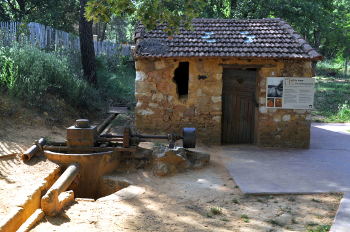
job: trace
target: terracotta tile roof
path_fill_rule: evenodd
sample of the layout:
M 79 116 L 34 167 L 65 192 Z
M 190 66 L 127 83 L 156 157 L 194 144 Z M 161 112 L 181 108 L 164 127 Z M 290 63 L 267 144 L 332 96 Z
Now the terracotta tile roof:
M 192 23 L 194 30 L 188 30 L 181 28 L 178 34 L 174 35 L 172 39 L 169 39 L 167 34 L 163 30 L 166 25 L 160 25 L 154 30 L 150 31 L 146 31 L 142 25 L 138 26 L 135 33 L 136 49 L 135 53 L 136 57 L 228 57 L 251 58 L 273 58 L 319 60 L 323 57 L 314 49 L 297 33 L 292 28 L 289 24 L 280 19 L 254 19 L 246 20 L 224 19 L 194 19 Z

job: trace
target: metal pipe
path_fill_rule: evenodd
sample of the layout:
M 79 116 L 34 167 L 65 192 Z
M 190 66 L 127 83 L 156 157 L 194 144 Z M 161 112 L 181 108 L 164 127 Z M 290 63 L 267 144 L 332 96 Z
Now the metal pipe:
M 67 189 L 73 181 L 77 175 L 79 171 L 79 164 L 75 163 L 70 165 L 69 165 L 62 175 L 59 178 L 52 186 L 49 191 L 56 190 L 58 193 L 59 194 Z
M 65 142 L 57 142 L 49 141 L 44 145 L 57 146 L 65 146 L 68 144 Z
M 107 134 L 103 134 L 99 136 L 102 138 L 123 138 L 123 135 L 117 135 Z
M 105 129 L 111 122 L 112 121 L 115 119 L 118 114 L 116 113 L 114 114 L 112 114 L 107 118 L 99 125 L 97 127 L 97 133 L 100 134 L 105 130 Z
M 134 147 L 127 148 L 119 147 L 77 147 L 57 146 L 45 146 L 42 148 L 46 151 L 57 152 L 66 153 L 64 152 L 71 153 L 77 153 L 75 154 L 84 153 L 90 153 L 94 154 L 94 152 L 98 152 L 117 151 L 127 151 L 131 152 L 135 151 L 136 148 Z
M 46 143 L 46 140 L 44 138 L 40 138 L 35 144 L 28 149 L 23 153 L 21 154 L 21 158 L 23 161 L 27 161 L 31 159 L 32 157 L 36 155 L 40 152 L 42 151 L 42 145 L 43 147 Z
M 109 138 L 101 137 L 97 139 L 97 142 L 117 142 L 115 141 L 119 142 L 123 142 L 123 138 L 117 138 L 119 137 L 113 138 Z
M 46 215 L 53 216 L 55 215 L 61 210 L 62 206 L 62 202 L 59 201 L 59 195 L 68 188 L 77 176 L 79 172 L 79 164 L 75 163 L 71 164 L 70 164 L 64 172 L 41 199 L 41 207 L 43 211 L 44 211 Z
M 138 134 L 133 136 L 141 138 L 156 139 L 168 139 L 168 135 L 146 135 Z

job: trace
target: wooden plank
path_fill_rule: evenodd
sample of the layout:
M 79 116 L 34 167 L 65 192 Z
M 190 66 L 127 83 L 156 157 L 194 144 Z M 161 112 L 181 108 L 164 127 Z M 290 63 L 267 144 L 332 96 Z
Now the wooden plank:
M 255 109 L 254 99 L 256 88 L 256 71 L 250 70 L 244 70 L 224 69 L 223 80 L 223 104 L 222 137 L 222 141 L 224 144 L 231 143 L 237 144 L 242 143 L 254 143 L 254 137 L 255 119 L 254 121 Z

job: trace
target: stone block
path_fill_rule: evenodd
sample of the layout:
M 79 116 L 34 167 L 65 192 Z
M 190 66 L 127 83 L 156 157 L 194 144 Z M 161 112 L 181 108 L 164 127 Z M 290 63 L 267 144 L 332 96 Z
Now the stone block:
M 164 60 L 159 60 L 154 62 L 155 68 L 157 70 L 163 69 L 166 68 L 166 64 Z
M 135 81 L 135 92 L 138 93 L 145 93 L 150 94 L 152 90 L 153 91 L 157 91 L 156 85 L 154 83 L 145 81 Z
M 154 103 L 149 103 L 149 107 L 153 108 L 157 108 L 160 106 L 158 104 Z
M 266 105 L 266 98 L 264 97 L 259 97 L 259 103 L 263 105 Z
M 216 122 L 221 122 L 221 116 L 215 116 L 211 119 Z
M 150 109 L 139 109 L 135 111 L 137 112 L 136 113 L 143 116 L 152 115 L 155 113 Z
M 193 107 L 191 107 L 187 109 L 183 112 L 183 116 L 186 117 L 194 117 L 195 115 L 195 108 Z
M 137 71 L 141 71 L 146 72 L 146 73 L 154 70 L 155 69 L 154 64 L 154 62 L 150 60 L 142 59 L 144 60 L 139 60 L 135 61 L 135 68 Z
M 152 95 L 152 101 L 156 101 L 159 102 L 163 100 L 165 99 L 163 98 L 165 98 L 163 94 L 158 92 L 158 93 Z
M 141 71 L 136 71 L 136 76 L 135 81 L 144 81 L 146 78 L 147 77 L 145 73 Z
M 260 106 L 259 108 L 259 112 L 263 114 L 266 114 L 267 112 L 267 108 L 264 106 Z
M 208 153 L 201 152 L 197 151 L 193 151 L 187 150 L 186 152 L 187 158 L 190 162 L 191 164 L 191 168 L 196 168 L 194 169 L 200 168 L 208 164 L 210 160 L 210 154 Z
M 283 114 L 282 120 L 285 121 L 290 121 L 291 119 L 291 115 L 287 114 L 285 114 L 284 116 Z
M 221 96 L 212 96 L 211 99 L 212 102 L 215 103 L 219 103 L 220 102 L 221 104 L 222 98 Z

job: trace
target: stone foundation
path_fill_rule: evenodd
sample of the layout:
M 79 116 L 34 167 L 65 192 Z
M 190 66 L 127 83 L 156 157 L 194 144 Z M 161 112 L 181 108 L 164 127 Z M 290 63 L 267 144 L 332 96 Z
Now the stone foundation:
M 308 147 L 310 138 L 310 111 L 302 110 L 293 110 L 271 109 L 266 108 L 266 77 L 275 76 L 302 77 L 312 77 L 312 71 L 311 62 L 283 60 L 255 60 L 195 58 L 172 59 L 139 59 L 135 61 L 136 73 L 136 94 L 137 103 L 135 111 L 136 115 L 136 126 L 141 133 L 180 133 L 183 127 L 196 127 L 198 139 L 205 143 L 216 144 L 221 144 L 222 83 L 223 64 L 248 65 L 262 66 L 258 70 L 256 95 L 259 106 L 256 110 L 255 140 L 258 145 L 278 147 Z M 187 97 L 178 97 L 176 84 L 173 80 L 175 70 L 180 62 L 189 62 L 189 81 Z

